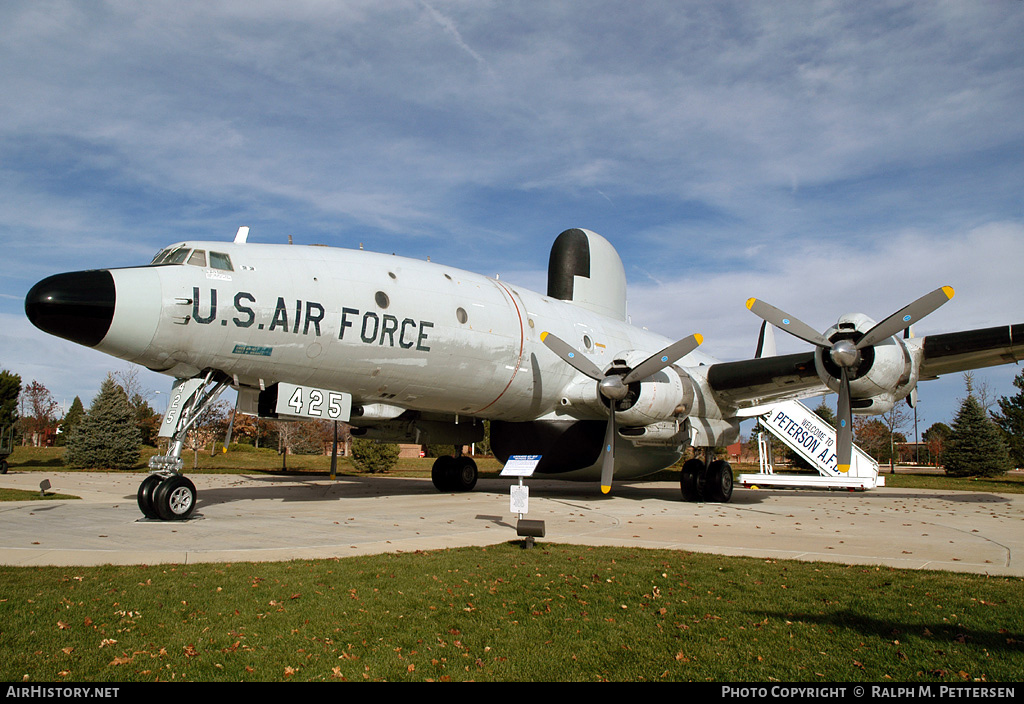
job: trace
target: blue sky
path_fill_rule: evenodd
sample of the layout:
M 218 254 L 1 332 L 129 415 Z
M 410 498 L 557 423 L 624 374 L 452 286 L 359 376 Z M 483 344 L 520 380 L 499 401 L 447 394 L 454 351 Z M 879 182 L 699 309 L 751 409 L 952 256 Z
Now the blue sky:
M 35 281 L 59 271 L 142 264 L 167 243 L 187 238 L 231 239 L 239 225 L 251 226 L 250 242 L 320 243 L 393 252 L 462 267 L 543 291 L 549 244 L 567 227 L 592 228 L 617 245 L 629 278 L 632 321 L 676 338 L 700 331 L 706 351 L 728 361 L 752 355 L 760 322 L 743 307 L 748 296 L 763 298 L 823 330 L 844 312 L 861 311 L 878 320 L 939 285 L 953 285 L 958 296 L 918 326 L 919 335 L 1024 321 L 1021 309 L 1024 248 L 1024 5 L 1018 0 L 980 2 L 490 2 L 483 0 L 70 2 L 9 0 L 0 5 L 0 235 L 5 267 L 0 282 L 0 366 L 48 385 L 58 402 L 92 398 L 105 374 L 124 363 L 37 332 L 23 316 L 23 296 Z M 951 420 L 964 385 L 959 377 L 921 386 L 921 425 Z M 996 395 L 1012 395 L 1013 366 L 978 374 Z M 170 381 L 147 373 L 144 384 L 165 392 Z M 780 353 L 806 349 L 778 335 Z

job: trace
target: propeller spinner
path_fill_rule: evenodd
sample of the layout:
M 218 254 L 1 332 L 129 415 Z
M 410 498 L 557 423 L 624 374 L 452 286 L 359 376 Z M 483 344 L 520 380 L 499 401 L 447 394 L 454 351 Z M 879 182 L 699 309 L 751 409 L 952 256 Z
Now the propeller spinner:
M 848 472 L 851 464 L 853 438 L 850 384 L 850 372 L 861 360 L 863 350 L 895 335 L 922 319 L 952 298 L 955 292 L 950 286 L 944 286 L 918 299 L 875 325 L 856 341 L 849 339 L 839 339 L 834 343 L 807 325 L 773 306 L 755 298 L 747 300 L 747 308 L 767 322 L 788 332 L 796 337 L 823 349 L 840 370 L 840 384 L 837 408 L 837 456 L 839 472 Z
M 614 450 L 616 430 L 616 405 L 627 396 L 630 384 L 645 380 L 696 349 L 703 341 L 702 335 L 695 334 L 676 342 L 646 359 L 634 368 L 625 372 L 613 371 L 606 373 L 573 347 L 553 334 L 546 332 L 541 335 L 542 342 L 553 352 L 578 371 L 596 381 L 599 394 L 608 400 L 609 418 L 604 438 L 601 477 L 601 491 L 606 494 L 610 491 L 614 472 Z

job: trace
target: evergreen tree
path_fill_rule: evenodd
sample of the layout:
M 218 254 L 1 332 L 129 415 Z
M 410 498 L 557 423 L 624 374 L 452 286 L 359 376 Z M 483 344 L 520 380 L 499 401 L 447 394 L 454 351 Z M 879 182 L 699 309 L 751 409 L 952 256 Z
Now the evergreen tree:
M 72 466 L 86 468 L 130 469 L 140 461 L 140 434 L 135 422 L 135 415 L 123 390 L 115 382 L 109 374 L 84 417 L 69 433 L 67 440 L 66 462 Z
M 968 395 L 962 404 L 953 425 L 951 434 L 947 442 L 944 457 L 946 474 L 952 476 L 995 476 L 1007 472 L 1011 467 L 1009 454 L 998 427 L 990 420 L 979 402 L 973 395 Z
M 18 417 L 18 401 L 21 390 L 21 376 L 2 369 L 0 373 L 0 430 L 16 424 Z
M 1024 371 L 1015 377 L 1013 383 L 1020 391 L 1012 397 L 1001 397 L 998 402 L 1001 413 L 993 414 L 993 420 L 1001 429 L 1010 452 L 1012 462 L 1018 467 L 1024 467 Z
M 76 395 L 72 404 L 62 420 L 60 424 L 60 430 L 57 439 L 57 445 L 65 445 L 70 432 L 75 427 L 80 423 L 85 414 L 84 406 L 80 398 Z

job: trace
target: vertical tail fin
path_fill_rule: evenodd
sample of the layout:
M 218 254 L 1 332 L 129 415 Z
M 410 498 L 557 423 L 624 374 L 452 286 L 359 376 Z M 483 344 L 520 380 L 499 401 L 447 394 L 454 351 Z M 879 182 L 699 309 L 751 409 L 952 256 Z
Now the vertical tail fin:
M 582 307 L 619 320 L 626 320 L 626 283 L 624 269 L 620 258 L 613 246 L 602 236 L 587 230 L 575 228 L 562 232 L 553 244 L 549 260 L 548 281 L 548 296 L 561 300 L 570 301 Z

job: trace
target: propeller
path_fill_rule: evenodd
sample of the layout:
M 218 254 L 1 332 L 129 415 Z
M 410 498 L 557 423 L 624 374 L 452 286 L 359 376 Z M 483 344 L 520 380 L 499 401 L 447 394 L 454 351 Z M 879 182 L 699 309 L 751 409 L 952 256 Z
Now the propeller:
M 837 406 L 837 458 L 839 471 L 848 473 L 851 461 L 853 438 L 850 381 L 851 370 L 861 361 L 861 351 L 895 335 L 924 318 L 953 297 L 954 291 L 950 286 L 943 286 L 911 303 L 875 325 L 856 341 L 849 339 L 839 339 L 834 343 L 812 328 L 775 307 L 755 298 L 748 299 L 747 308 L 767 322 L 788 332 L 796 337 L 823 349 L 840 370 L 839 400 Z
M 597 381 L 599 394 L 607 399 L 610 413 L 603 444 L 601 479 L 601 491 L 606 494 L 610 491 L 614 472 L 614 452 L 616 429 L 615 414 L 618 403 L 627 397 L 630 384 L 645 380 L 696 349 L 703 341 L 702 335 L 695 334 L 678 341 L 649 357 L 632 369 L 624 372 L 616 371 L 605 373 L 590 360 L 566 342 L 551 333 L 543 332 L 540 339 L 548 348 L 576 370 Z

